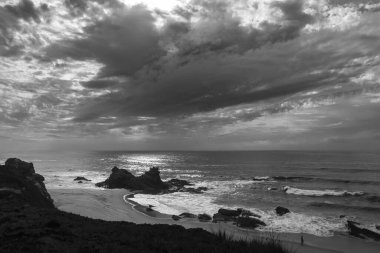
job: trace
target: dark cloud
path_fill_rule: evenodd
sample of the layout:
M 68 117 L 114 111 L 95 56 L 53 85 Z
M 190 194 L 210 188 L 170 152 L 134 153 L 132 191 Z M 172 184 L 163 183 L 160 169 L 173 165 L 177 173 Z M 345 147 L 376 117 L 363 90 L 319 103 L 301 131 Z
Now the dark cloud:
M 314 17 L 308 14 L 303 11 L 303 0 L 290 0 L 292 1 L 279 2 L 275 2 L 271 5 L 278 8 L 282 11 L 286 28 L 281 31 L 281 30 L 276 33 L 277 37 L 279 35 L 285 40 L 297 37 L 301 29 L 305 27 L 306 25 L 314 22 Z
M 22 0 L 16 5 L 7 5 L 3 7 L 8 10 L 11 13 L 18 18 L 21 18 L 28 21 L 33 20 L 40 23 L 39 10 L 35 7 L 33 2 L 29 0 Z
M 374 40 L 363 39 L 362 35 L 353 33 L 335 35 L 333 32 L 324 36 L 309 37 L 310 43 L 306 48 L 301 46 L 302 40 L 293 40 L 286 43 L 282 43 L 275 47 L 269 45 L 258 51 L 253 51 L 244 55 L 228 54 L 214 54 L 200 57 L 196 56 L 188 57 L 185 64 L 180 63 L 185 59 L 181 58 L 170 59 L 170 63 L 162 62 L 161 68 L 155 71 L 149 70 L 141 72 L 134 81 L 136 85 L 129 86 L 122 90 L 102 97 L 92 101 L 88 101 L 80 108 L 78 120 L 88 120 L 109 114 L 120 117 L 134 115 L 170 117 L 181 115 L 189 115 L 199 112 L 206 112 L 230 106 L 247 103 L 251 103 L 289 96 L 300 92 L 327 86 L 348 83 L 351 77 L 360 76 L 372 63 L 363 64 L 354 68 L 350 68 L 345 72 L 347 62 L 354 59 L 374 54 L 380 49 Z M 317 50 L 318 46 L 327 42 L 329 46 Z M 345 36 L 350 39 L 345 44 L 341 41 Z M 320 71 L 318 73 L 310 74 L 316 70 Z
M 256 49 L 269 43 L 273 43 L 290 40 L 296 38 L 301 30 L 308 24 L 314 23 L 314 18 L 310 15 L 303 12 L 303 1 L 276 2 L 272 4 L 272 8 L 278 8 L 283 12 L 284 16 L 281 24 L 265 21 L 261 23 L 260 30 L 252 27 L 247 28 L 242 23 L 241 17 L 234 16 L 233 11 L 232 3 L 227 1 L 206 1 L 196 0 L 191 2 L 186 8 L 176 8 L 175 13 L 183 17 L 189 22 L 191 22 L 191 17 L 200 18 L 196 28 L 185 30 L 187 28 L 181 22 L 181 37 L 174 41 L 181 54 L 185 55 L 194 54 L 202 54 L 211 51 L 216 51 L 227 50 L 242 53 L 248 50 Z M 191 25 L 186 26 L 191 28 Z
M 46 49 L 47 57 L 52 59 L 68 57 L 81 60 L 94 59 L 104 65 L 97 78 L 91 81 L 82 83 L 85 88 L 109 90 L 107 94 L 92 100 L 87 100 L 78 108 L 76 121 L 90 121 L 105 116 L 129 117 L 133 116 L 182 117 L 201 112 L 207 112 L 231 106 L 253 103 L 291 96 L 301 92 L 340 83 L 348 83 L 351 77 L 357 76 L 364 72 L 367 65 L 345 68 L 348 61 L 362 57 L 369 57 L 378 52 L 379 48 L 376 44 L 377 36 L 370 32 L 360 33 L 353 31 L 339 33 L 331 32 L 322 32 L 315 35 L 301 34 L 302 29 L 309 24 L 313 24 L 314 17 L 304 12 L 304 1 L 293 0 L 271 3 L 271 8 L 280 10 L 282 15 L 277 23 L 267 21 L 262 23 L 260 28 L 244 27 L 241 19 L 231 13 L 231 3 L 224 1 L 205 1 L 197 0 L 191 2 L 186 9 L 176 9 L 175 12 L 186 18 L 180 21 L 169 19 L 159 31 L 155 25 L 156 20 L 152 12 L 142 6 L 137 6 L 115 11 L 113 15 L 85 28 L 85 39 L 62 41 Z M 117 76 L 125 77 L 126 82 L 115 82 L 108 79 Z M 367 26 L 373 29 L 373 25 L 363 24 L 363 27 Z M 192 24 L 192 18 L 197 18 L 197 22 Z M 170 52 L 170 47 L 174 48 L 174 53 Z M 308 39 L 308 44 L 303 43 Z
M 144 66 L 154 61 L 164 53 L 159 44 L 159 36 L 154 24 L 155 20 L 151 12 L 142 6 L 136 6 L 116 11 L 114 15 L 97 22 L 93 25 L 86 27 L 85 31 L 87 38 L 79 40 L 72 40 L 62 41 L 58 44 L 50 46 L 46 51 L 49 58 L 66 58 L 68 57 L 79 60 L 94 59 L 105 65 L 99 76 L 102 77 L 124 75 L 131 75 Z

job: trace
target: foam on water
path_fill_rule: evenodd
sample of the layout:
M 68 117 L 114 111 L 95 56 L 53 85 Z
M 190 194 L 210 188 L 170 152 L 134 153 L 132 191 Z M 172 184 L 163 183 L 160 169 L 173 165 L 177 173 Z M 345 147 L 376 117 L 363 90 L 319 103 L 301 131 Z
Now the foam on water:
M 319 236 L 332 236 L 334 231 L 345 231 L 345 225 L 343 221 L 339 219 L 333 218 L 326 218 L 317 216 L 313 216 L 297 213 L 292 212 L 282 216 L 277 216 L 274 212 L 270 211 L 262 215 L 262 219 L 268 226 L 259 228 L 259 230 L 269 232 L 271 231 L 276 232 L 301 233 L 305 233 L 312 234 Z
M 288 186 L 286 186 L 282 189 L 288 194 L 300 195 L 311 196 L 315 196 L 319 197 L 324 196 L 361 196 L 365 194 L 366 193 L 358 191 L 356 192 L 343 191 L 329 190 L 319 190 L 301 189 Z
M 333 231 L 342 231 L 346 228 L 341 220 L 332 218 L 328 219 L 316 216 L 311 216 L 292 212 L 283 216 L 276 215 L 274 211 L 264 211 L 259 209 L 246 206 L 226 205 L 217 204 L 215 201 L 217 197 L 224 193 L 228 193 L 232 194 L 241 188 L 248 185 L 258 183 L 248 180 L 233 180 L 229 181 L 223 181 L 201 182 L 195 184 L 195 187 L 206 186 L 210 189 L 202 194 L 193 194 L 185 192 L 178 192 L 170 194 L 156 195 L 136 194 L 133 200 L 138 203 L 146 206 L 153 205 L 155 210 L 165 214 L 178 215 L 184 212 L 197 214 L 206 213 L 210 215 L 217 213 L 220 208 L 230 208 L 234 209 L 242 207 L 260 215 L 262 220 L 268 225 L 259 229 L 268 232 L 272 231 L 276 232 L 307 233 L 322 236 L 328 236 L 332 235 Z
M 103 181 L 109 176 L 104 173 L 100 172 L 88 171 L 77 171 L 75 170 L 71 171 L 44 171 L 45 183 L 48 189 L 57 189 L 61 188 L 68 189 L 74 188 L 73 189 L 81 188 L 92 189 L 102 189 L 95 186 L 95 183 Z M 73 181 L 77 177 L 84 177 L 92 181 L 82 181 L 82 183 L 78 183 L 78 181 Z

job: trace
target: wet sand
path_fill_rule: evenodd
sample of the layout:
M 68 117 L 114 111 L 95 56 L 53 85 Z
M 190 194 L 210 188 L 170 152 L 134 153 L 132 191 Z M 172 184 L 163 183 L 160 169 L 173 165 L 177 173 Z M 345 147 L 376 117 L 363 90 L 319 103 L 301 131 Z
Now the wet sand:
M 293 250 L 293 252 L 318 253 L 340 252 L 343 253 L 375 253 L 380 252 L 380 242 L 367 241 L 346 235 L 337 235 L 330 237 L 320 237 L 308 234 L 304 234 L 304 245 L 301 246 L 300 241 L 301 235 L 294 233 L 275 233 L 269 234 L 251 230 L 238 228 L 230 223 L 222 223 L 200 222 L 196 219 L 182 219 L 178 221 L 173 220 L 170 215 L 163 214 L 155 211 L 147 211 L 147 207 L 140 205 L 132 200 L 132 193 L 127 190 L 121 189 L 107 190 L 109 189 L 48 189 L 48 190 L 55 202 L 56 207 L 60 210 L 96 219 L 100 219 L 110 221 L 125 221 L 140 224 L 148 223 L 151 224 L 165 224 L 180 225 L 186 228 L 202 228 L 208 231 L 215 233 L 223 231 L 237 238 L 242 238 L 246 239 L 275 237 L 282 241 L 285 246 Z

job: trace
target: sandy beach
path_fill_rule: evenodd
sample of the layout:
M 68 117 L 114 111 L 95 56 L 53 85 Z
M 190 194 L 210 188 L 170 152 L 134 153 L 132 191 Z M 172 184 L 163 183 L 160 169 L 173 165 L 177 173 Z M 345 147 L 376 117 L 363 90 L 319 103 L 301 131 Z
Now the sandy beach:
M 202 228 L 211 232 L 225 231 L 237 238 L 257 238 L 270 236 L 274 236 L 283 242 L 283 244 L 295 252 L 318 253 L 336 252 L 347 253 L 375 253 L 379 252 L 380 247 L 380 243 L 366 241 L 346 235 L 337 235 L 330 237 L 319 237 L 312 235 L 304 234 L 304 238 L 305 242 L 303 246 L 300 245 L 300 234 L 284 233 L 275 233 L 270 235 L 252 230 L 242 229 L 227 223 L 222 223 L 200 222 L 194 219 L 182 219 L 179 221 L 174 221 L 169 215 L 161 214 L 157 212 L 141 212 L 145 208 L 130 201 L 123 199 L 130 194 L 129 190 L 119 189 L 115 190 L 93 189 L 47 189 L 52 197 L 57 208 L 63 211 L 72 213 L 96 219 L 100 219 L 110 221 L 125 221 L 140 224 L 174 224 L 183 226 L 186 228 Z

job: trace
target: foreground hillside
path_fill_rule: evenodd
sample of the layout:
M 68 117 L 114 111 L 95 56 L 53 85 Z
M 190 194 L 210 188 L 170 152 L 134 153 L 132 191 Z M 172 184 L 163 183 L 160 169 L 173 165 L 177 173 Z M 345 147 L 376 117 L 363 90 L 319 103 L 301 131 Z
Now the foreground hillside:
M 186 229 L 180 226 L 166 225 L 138 225 L 126 222 L 113 222 L 91 219 L 57 210 L 52 204 L 51 198 L 45 188 L 42 176 L 35 173 L 32 164 L 16 159 L 9 159 L 4 166 L 0 166 L 0 252 L 259 252 L 267 253 L 286 252 L 279 244 L 272 240 L 257 242 L 232 241 L 226 236 L 212 234 L 201 229 Z

